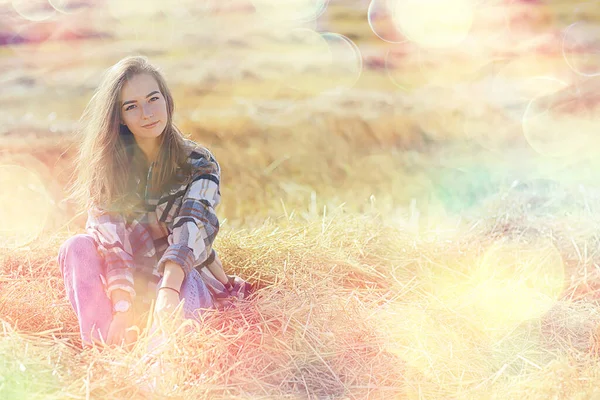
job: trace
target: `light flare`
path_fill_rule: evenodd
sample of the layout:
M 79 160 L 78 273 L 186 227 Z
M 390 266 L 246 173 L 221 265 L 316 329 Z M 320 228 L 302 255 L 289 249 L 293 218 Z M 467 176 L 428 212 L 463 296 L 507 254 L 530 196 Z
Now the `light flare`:
M 54 9 L 63 14 L 75 14 L 91 6 L 91 5 L 82 2 L 77 0 L 48 0 Z
M 528 56 L 523 59 L 518 59 L 510 62 L 500 69 L 493 79 L 492 88 L 490 95 L 489 102 L 504 106 L 517 103 L 521 105 L 525 104 L 533 98 L 539 96 L 551 94 L 565 88 L 572 80 L 568 71 L 563 68 L 559 67 L 550 59 L 542 60 L 540 56 Z
M 354 87 L 362 72 L 362 58 L 361 53 L 357 45 L 347 37 L 337 33 L 325 32 L 320 34 L 327 44 L 331 53 L 331 62 L 330 66 L 327 70 L 330 80 L 326 85 L 325 89 L 337 92 Z
M 0 168 L 0 222 L 0 248 L 14 249 L 28 244 L 38 238 L 43 230 L 53 205 L 50 197 L 40 177 L 32 171 L 19 165 L 3 164 Z
M 108 0 L 106 5 L 110 14 L 116 19 L 138 17 L 136 18 L 154 16 L 160 13 L 169 13 L 173 6 L 171 3 L 160 0 L 130 0 L 126 1 L 116 0 Z
M 338 93 L 353 86 L 359 78 L 362 70 L 362 59 L 358 47 L 349 39 L 342 35 L 328 32 L 321 33 L 305 28 L 269 30 L 263 34 L 250 36 L 247 40 L 249 51 L 244 57 L 232 64 L 230 73 L 220 76 L 202 101 L 205 105 L 213 103 L 228 104 L 235 109 L 244 106 L 250 108 L 250 114 L 256 117 L 264 116 L 271 123 L 276 123 L 278 115 L 288 115 L 297 103 L 325 93 L 333 94 Z M 206 112 L 200 106 L 195 114 L 199 117 Z
M 493 335 L 503 335 L 524 321 L 539 317 L 551 308 L 558 299 L 563 290 L 565 274 L 563 262 L 560 254 L 551 242 L 540 238 L 528 244 L 505 241 L 498 242 L 487 251 L 469 283 L 473 288 L 461 296 L 458 302 L 479 321 L 483 330 Z
M 464 108 L 464 118 L 463 129 L 466 135 L 473 139 L 485 148 L 494 151 L 501 149 L 508 143 L 512 142 L 523 135 L 523 119 L 529 102 L 536 97 L 548 95 L 560 91 L 572 82 L 572 74 L 566 66 L 557 64 L 552 56 L 540 54 L 533 54 L 509 60 L 497 60 L 481 69 L 482 80 L 471 85 L 472 91 L 471 101 Z
M 470 82 L 484 66 L 491 62 L 493 55 L 476 40 L 467 40 L 460 48 L 429 49 L 423 48 L 412 48 L 406 45 L 399 45 L 389 49 L 386 58 L 386 67 L 388 75 L 394 84 L 400 88 L 406 90 L 421 88 L 428 85 L 437 86 L 445 86 L 450 88 Z
M 582 93 L 574 87 L 569 87 L 562 91 L 545 96 L 539 96 L 531 100 L 527 107 L 522 120 L 523 132 L 528 142 L 533 149 L 544 156 L 557 157 L 579 156 L 581 151 L 586 151 L 594 142 L 598 128 L 598 121 L 600 117 L 600 108 L 597 93 Z
M 444 48 L 457 46 L 467 37 L 473 23 L 475 5 L 472 0 L 396 0 L 393 9 L 393 16 L 397 29 L 411 40 L 425 48 Z
M 570 25 L 564 32 L 562 44 L 562 51 L 563 57 L 568 66 L 577 74 L 588 77 L 600 76 L 600 29 L 596 23 L 584 22 L 577 22 Z
M 268 19 L 283 21 L 312 21 L 317 19 L 324 12 L 328 5 L 329 0 L 287 0 L 283 1 L 261 0 L 250 0 L 258 13 Z
M 47 0 L 12 0 L 11 4 L 14 10 L 24 19 L 34 22 L 44 21 L 55 17 L 56 13 L 55 9 L 50 4 Z
M 396 0 L 371 0 L 368 8 L 367 19 L 371 31 L 380 39 L 389 43 L 400 43 L 408 41 L 397 29 L 392 16 Z
M 388 307 L 377 314 L 377 324 L 385 335 L 386 339 L 384 346 L 386 350 L 402 359 L 407 365 L 407 373 L 411 374 L 420 373 L 438 382 L 456 382 L 457 376 L 468 381 L 482 379 L 490 374 L 488 370 L 488 364 L 480 351 L 484 346 L 483 337 L 479 332 L 461 324 L 460 318 L 452 318 L 434 310 L 425 310 L 412 305 L 401 305 L 397 304 Z

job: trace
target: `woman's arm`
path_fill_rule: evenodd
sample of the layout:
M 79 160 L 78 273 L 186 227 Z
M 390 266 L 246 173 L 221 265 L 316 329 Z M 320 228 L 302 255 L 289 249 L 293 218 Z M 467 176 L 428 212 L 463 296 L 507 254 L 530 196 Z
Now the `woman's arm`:
M 167 271 L 167 265 L 175 264 L 182 270 L 183 274 L 182 280 L 195 266 L 204 262 L 211 254 L 212 246 L 219 229 L 219 223 L 215 210 L 220 201 L 220 167 L 214 158 L 208 159 L 198 153 L 192 153 L 193 172 L 191 181 L 182 199 L 182 205 L 173 222 L 172 232 L 169 236 L 169 245 L 158 264 L 158 271 L 169 276 L 169 282 L 180 285 L 173 287 L 179 290 L 181 283 L 177 281 L 180 276 L 174 266 L 170 266 Z
M 126 223 L 124 217 L 118 213 L 108 212 L 96 207 L 91 207 L 88 211 L 88 218 L 86 224 L 86 229 L 89 234 L 93 236 L 98 245 L 98 251 L 104 259 L 106 266 L 106 276 L 108 296 L 112 299 L 112 292 L 118 289 L 128 293 L 131 298 L 135 296 L 133 275 L 134 265 L 131 246 L 126 230 Z
M 169 260 L 165 262 L 164 267 L 164 273 L 163 280 L 161 286 L 173 288 L 179 291 L 181 287 L 185 275 L 181 266 L 174 262 Z
M 88 218 L 85 229 L 94 237 L 98 245 L 98 251 L 105 260 L 106 270 L 107 291 L 113 306 L 120 301 L 124 300 L 130 303 L 129 311 L 115 313 L 112 320 L 105 340 L 108 345 L 120 345 L 124 340 L 127 345 L 135 340 L 135 333 L 127 330 L 134 324 L 132 298 L 136 295 L 133 284 L 133 270 L 134 266 L 131 245 L 126 230 L 125 220 L 120 214 L 107 212 L 93 206 L 88 212 Z
M 210 271 L 215 278 L 220 282 L 229 290 L 231 289 L 231 278 L 226 274 L 224 270 L 221 262 L 216 252 L 213 249 L 213 254 L 209 258 L 210 262 L 207 262 L 206 268 Z

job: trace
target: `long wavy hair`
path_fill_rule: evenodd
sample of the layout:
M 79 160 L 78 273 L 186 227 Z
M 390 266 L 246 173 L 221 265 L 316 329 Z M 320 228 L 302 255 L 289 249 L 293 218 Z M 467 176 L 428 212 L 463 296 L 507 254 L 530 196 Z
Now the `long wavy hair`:
M 87 208 L 93 205 L 112 210 L 122 210 L 131 207 L 131 177 L 135 167 L 134 158 L 140 151 L 130 130 L 124 125 L 120 125 L 120 94 L 125 83 L 134 76 L 140 74 L 150 74 L 156 81 L 167 105 L 167 124 L 161 136 L 160 149 L 153 172 L 151 186 L 154 191 L 161 190 L 176 178 L 178 167 L 185 168 L 186 150 L 186 139 L 173 122 L 174 103 L 172 95 L 161 72 L 144 56 L 129 56 L 122 59 L 106 71 L 99 86 L 82 114 L 78 131 L 80 142 L 73 185 L 69 189 L 69 197 L 77 201 L 79 205 Z

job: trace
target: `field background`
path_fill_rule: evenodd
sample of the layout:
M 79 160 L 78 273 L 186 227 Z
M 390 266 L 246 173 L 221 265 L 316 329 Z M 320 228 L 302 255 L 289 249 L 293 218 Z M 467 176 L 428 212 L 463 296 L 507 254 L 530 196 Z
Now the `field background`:
M 599 281 L 600 163 L 596 149 L 600 107 L 600 1 L 432 0 L 420 2 L 405 0 L 173 1 L 0 0 L 0 399 L 134 398 L 455 399 L 600 399 L 600 376 L 595 333 L 600 322 Z M 217 212 L 223 224 L 216 245 L 227 269 L 261 287 L 252 299 L 226 311 L 205 313 L 205 322 L 191 331 L 176 331 L 163 346 L 157 370 L 143 361 L 147 342 L 142 341 L 132 352 L 81 350 L 77 322 L 66 298 L 55 255 L 64 239 L 83 230 L 85 215 L 64 199 L 75 153 L 77 121 L 105 69 L 128 54 L 143 54 L 162 69 L 176 98 L 176 123 L 187 135 L 211 149 L 222 166 L 222 203 Z

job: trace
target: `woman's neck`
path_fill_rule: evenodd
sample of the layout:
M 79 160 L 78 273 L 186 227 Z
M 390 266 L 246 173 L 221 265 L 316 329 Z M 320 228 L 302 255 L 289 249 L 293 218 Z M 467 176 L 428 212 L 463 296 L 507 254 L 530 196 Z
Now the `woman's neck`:
M 138 146 L 144 155 L 146 159 L 148 165 L 156 161 L 158 157 L 160 148 L 160 143 L 158 138 L 147 139 L 143 140 L 138 140 L 136 137 L 136 141 Z

